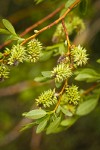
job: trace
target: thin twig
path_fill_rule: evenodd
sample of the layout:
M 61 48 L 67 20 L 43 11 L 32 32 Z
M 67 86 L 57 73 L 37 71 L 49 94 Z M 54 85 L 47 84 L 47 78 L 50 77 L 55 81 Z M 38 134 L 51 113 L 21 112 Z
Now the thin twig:
M 64 19 L 62 19 L 62 24 L 66 37 L 66 38 L 68 45 L 68 52 L 70 55 L 70 48 L 71 46 L 68 34 L 67 29 L 65 25 Z
M 95 89 L 95 88 L 100 84 L 96 83 L 82 93 L 81 96 L 86 95 Z
M 25 118 L 21 120 L 14 128 L 14 129 L 5 136 L 4 139 L 3 138 L 1 142 L 0 140 L 0 146 L 3 146 L 8 144 L 13 141 L 20 136 L 23 132 L 19 132 L 23 125 L 25 126 L 27 124 L 31 122 L 32 122 L 32 120 Z M 86 95 L 88 94 L 96 88 L 99 84 L 96 83 L 93 85 L 84 92 L 83 93 L 81 96 Z M 58 102 L 53 112 L 56 111 L 60 103 L 61 99 L 61 97 L 60 97 Z M 61 94 L 62 94 L 65 88 L 66 84 L 64 84 L 63 89 L 62 87 Z
M 42 19 L 34 24 L 23 31 L 20 35 L 20 37 L 22 37 L 28 33 L 32 30 L 40 25 L 44 22 L 56 15 L 60 10 L 64 8 L 64 4 L 61 5 L 61 6 L 47 16 Z M 12 42 L 12 40 L 9 40 L 0 45 L 0 49 L 1 49 L 6 46 Z
M 33 39 L 41 33 L 48 29 L 49 29 L 53 26 L 57 24 L 63 19 L 64 19 L 69 12 L 80 2 L 80 0 L 76 0 L 67 10 L 63 15 L 52 23 L 38 31 L 37 33 L 29 37 L 22 42 L 21 45 L 23 45 L 29 41 L 29 40 Z
M 46 21 L 47 20 L 51 18 L 55 15 L 62 9 L 64 8 L 64 4 L 63 4 L 53 12 L 39 21 L 26 29 L 22 34 L 19 35 L 22 37 L 35 28 Z
M 59 96 L 60 94 L 59 99 L 56 106 L 53 111 L 54 112 L 55 112 L 60 104 L 63 92 L 64 92 L 66 86 L 68 81 L 66 80 L 59 94 Z
M 70 54 L 71 46 L 68 33 L 67 30 L 64 20 L 63 18 L 62 20 L 62 24 L 66 37 L 66 38 L 68 45 L 68 50 L 66 54 L 69 58 L 70 62 L 70 65 L 73 70 L 73 66 Z

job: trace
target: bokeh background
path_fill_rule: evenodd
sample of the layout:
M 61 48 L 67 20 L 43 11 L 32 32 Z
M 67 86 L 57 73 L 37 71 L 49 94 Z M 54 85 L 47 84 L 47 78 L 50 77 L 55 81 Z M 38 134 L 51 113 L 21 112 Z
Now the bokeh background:
M 5 81 L 0 83 L 0 150 L 62 150 L 60 149 L 67 150 L 100 150 L 100 109 L 99 104 L 95 110 L 88 115 L 79 119 L 70 129 L 61 133 L 50 135 L 45 135 L 45 133 L 41 134 L 35 134 L 35 128 L 32 128 L 23 132 L 19 131 L 22 125 L 30 121 L 23 118 L 22 115 L 23 112 L 28 111 L 34 106 L 34 100 L 38 95 L 41 92 L 48 88 L 52 87 L 52 83 L 37 83 L 33 80 L 36 76 L 40 74 L 42 70 L 51 70 L 56 63 L 56 57 L 44 62 L 40 62 L 35 64 L 31 63 L 25 63 L 21 64 L 17 67 L 14 67 L 11 69 L 10 78 Z M 44 17 L 49 14 L 63 3 L 59 0 L 46 0 L 42 3 L 36 6 L 34 0 L 0 0 L 0 27 L 2 27 L 2 19 L 5 18 L 12 22 L 18 34 L 22 33 L 24 30 Z M 100 58 L 100 0 L 90 0 L 89 8 L 86 15 L 82 16 L 84 19 L 86 26 L 85 31 L 81 34 L 75 37 L 74 42 L 78 44 L 78 43 L 82 44 L 87 47 L 90 59 L 90 65 L 100 71 L 100 66 L 96 62 L 97 59 Z M 45 46 L 52 44 L 52 35 L 55 29 L 55 26 L 50 30 L 48 30 L 41 34 L 38 38 L 42 41 Z M 40 29 L 45 26 L 49 24 L 59 17 L 59 13 L 56 16 L 48 20 L 44 23 L 35 29 Z M 0 44 L 6 41 L 7 37 L 3 35 L 0 35 Z M 24 36 L 26 37 L 31 36 L 34 32 L 33 30 Z M 80 83 L 84 89 L 87 85 L 84 83 Z

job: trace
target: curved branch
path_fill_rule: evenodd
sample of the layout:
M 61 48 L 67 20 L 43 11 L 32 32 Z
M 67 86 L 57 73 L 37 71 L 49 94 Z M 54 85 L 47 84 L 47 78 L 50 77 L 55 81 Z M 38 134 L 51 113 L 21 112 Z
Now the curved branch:
M 76 0 L 67 10 L 60 18 L 56 20 L 52 23 L 38 31 L 37 33 L 29 37 L 22 42 L 21 45 L 23 45 L 29 41 L 29 40 L 33 39 L 41 33 L 48 29 L 49 29 L 53 26 L 57 24 L 66 17 L 67 14 L 80 2 L 80 0 Z
M 28 33 L 35 28 L 40 25 L 44 22 L 56 15 L 60 10 L 64 8 L 64 4 L 61 5 L 61 6 L 47 16 L 42 19 L 29 27 L 26 29 L 25 28 L 25 32 L 24 30 L 20 35 L 20 37 L 22 37 Z M 6 46 L 12 42 L 12 40 L 9 40 L 0 45 L 0 49 L 1 49 Z

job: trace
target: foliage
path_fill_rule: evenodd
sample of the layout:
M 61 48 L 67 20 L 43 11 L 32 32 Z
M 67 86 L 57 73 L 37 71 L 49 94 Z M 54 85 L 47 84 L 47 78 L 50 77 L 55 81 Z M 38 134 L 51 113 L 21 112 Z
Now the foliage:
M 80 45 L 73 45 L 70 36 L 73 36 L 75 30 L 78 35 L 78 31 L 84 29 L 84 23 L 82 19 L 73 12 L 69 14 L 68 13 L 74 9 L 78 4 L 82 8 L 82 12 L 85 14 L 88 2 L 87 0 L 83 1 L 84 0 L 71 0 L 73 1 L 68 0 L 65 4 L 64 13 L 61 13 L 59 19 L 53 23 L 46 27 L 45 27 L 38 31 L 36 29 L 34 34 L 25 39 L 21 38 L 15 31 L 14 27 L 12 25 L 8 20 L 4 19 L 2 21 L 5 29 L 1 28 L 0 33 L 8 35 L 9 39 L 16 40 L 16 45 L 14 42 L 11 48 L 5 48 L 4 52 L 0 54 L 0 80 L 7 79 L 10 72 L 11 66 L 17 65 L 24 62 L 23 61 L 36 63 L 38 61 L 42 62 L 43 61 L 49 61 L 53 57 L 57 58 L 58 55 L 57 65 L 50 71 L 42 71 L 40 77 L 36 76 L 35 81 L 40 82 L 52 81 L 53 79 L 54 84 L 54 88 L 43 92 L 39 97 L 35 99 L 37 108 L 28 112 L 22 115 L 35 121 L 31 124 L 29 124 L 24 128 L 29 128 L 33 125 L 37 125 L 36 133 L 40 133 L 40 132 L 44 131 L 48 134 L 59 132 L 67 129 L 77 121 L 81 116 L 86 115 L 92 111 L 97 105 L 100 95 L 100 91 L 94 93 L 94 89 L 97 90 L 100 85 L 100 73 L 92 68 L 85 68 L 79 69 L 79 67 L 82 67 L 88 63 L 89 58 L 89 54 L 87 54 L 87 50 Z M 53 26 L 56 25 L 56 28 L 52 38 L 53 44 L 51 47 L 44 47 L 42 43 L 36 38 L 39 34 Z M 75 85 L 75 80 L 78 81 L 91 82 L 95 82 L 95 85 L 92 86 L 92 88 L 83 90 L 77 85 Z M 38 0 L 35 2 L 39 3 L 44 0 Z M 70 19 L 71 14 L 73 19 L 71 21 Z M 100 64 L 100 59 L 96 61 Z M 83 10 L 83 6 L 86 8 Z

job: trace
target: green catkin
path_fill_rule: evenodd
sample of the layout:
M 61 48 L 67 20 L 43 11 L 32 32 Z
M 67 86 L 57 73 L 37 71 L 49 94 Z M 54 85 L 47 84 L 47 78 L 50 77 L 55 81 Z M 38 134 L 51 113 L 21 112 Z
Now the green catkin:
M 8 78 L 9 72 L 9 68 L 4 64 L 0 64 L 0 80 L 4 80 L 4 79 Z
M 72 74 L 71 67 L 70 69 L 69 65 L 62 63 L 58 65 L 52 70 L 54 71 L 51 71 L 51 76 L 55 78 L 55 82 L 59 82 L 57 83 L 61 82 L 60 83 L 64 81 L 65 79 L 70 77 Z
M 53 90 L 49 89 L 51 90 L 46 91 L 39 96 L 36 100 L 36 103 L 38 106 L 49 107 L 57 103 L 57 98 L 55 94 L 55 89 Z
M 38 61 L 39 60 L 42 49 L 42 44 L 36 39 L 31 40 L 28 44 L 27 47 L 28 60 L 31 62 L 35 62 L 34 63 Z
M 66 102 L 69 104 L 78 105 L 80 101 L 80 95 L 78 89 L 79 88 L 75 85 L 72 85 L 72 86 L 65 88 L 65 92 L 66 96 L 64 100 Z
M 86 64 L 88 60 L 87 56 L 88 56 L 86 53 L 86 49 L 82 47 L 79 45 L 77 46 L 72 48 L 71 51 L 71 55 L 73 59 L 73 63 L 74 62 L 76 66 L 81 66 Z
M 11 65 L 16 65 L 20 63 L 21 61 L 21 63 L 25 60 L 26 56 L 26 51 L 25 47 L 18 44 L 16 45 L 14 45 L 12 46 L 10 55 L 8 59 L 8 64 Z

